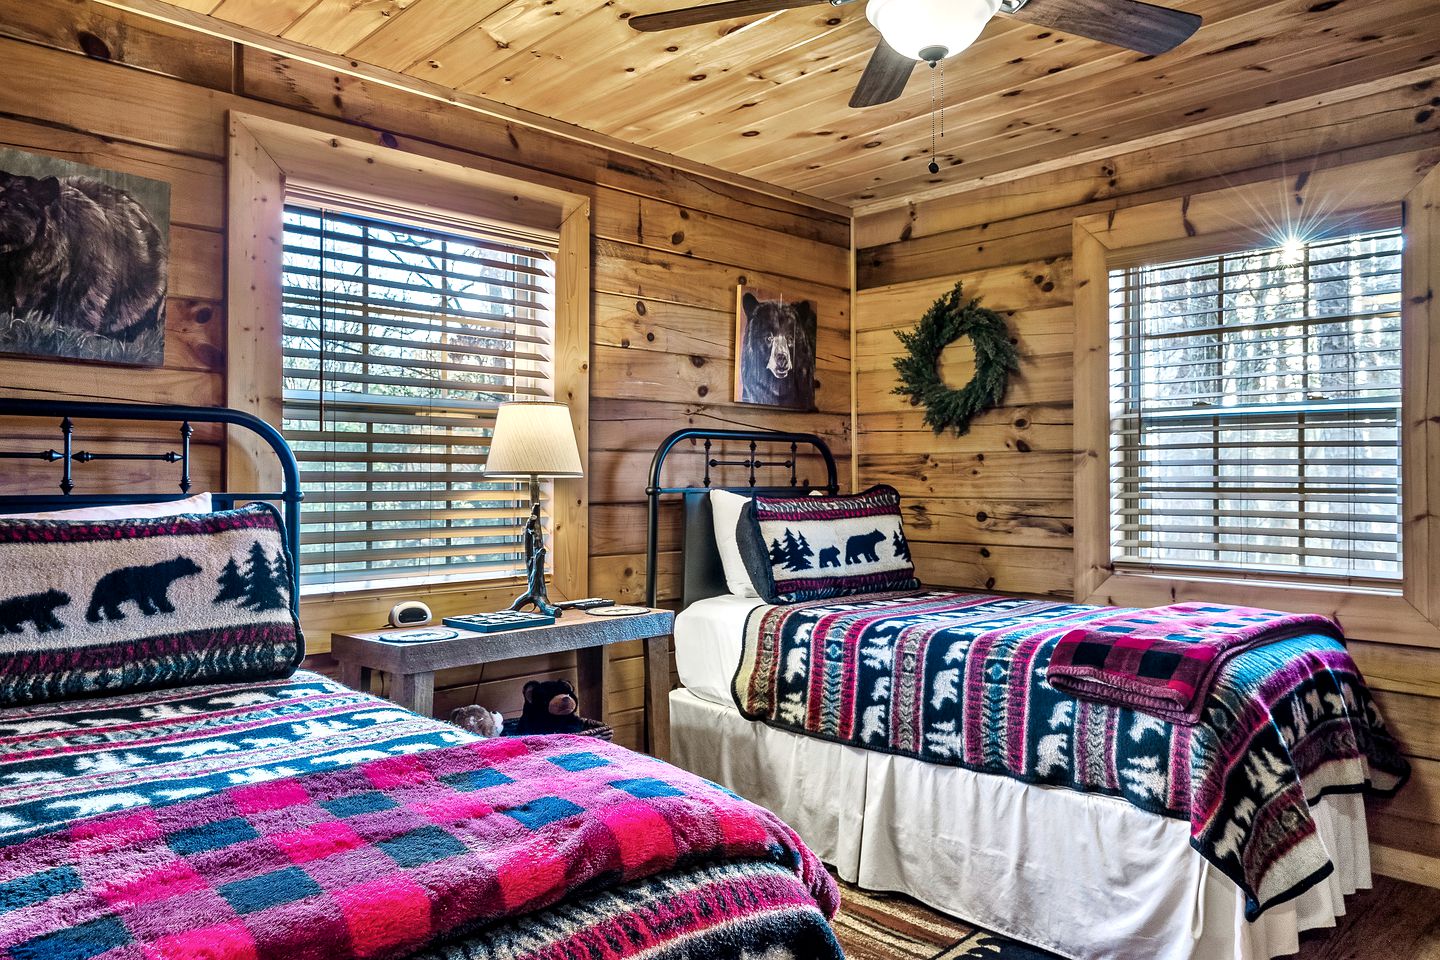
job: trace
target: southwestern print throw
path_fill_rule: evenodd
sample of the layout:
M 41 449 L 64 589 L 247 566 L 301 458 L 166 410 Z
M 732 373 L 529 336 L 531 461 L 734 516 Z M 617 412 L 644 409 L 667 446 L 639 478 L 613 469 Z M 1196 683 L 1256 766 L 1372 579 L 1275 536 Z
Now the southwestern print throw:
M 1248 649 L 1306 632 L 1344 639 L 1338 625 L 1328 617 L 1208 603 L 1183 603 L 1135 611 L 1117 611 L 1116 615 L 1061 636 L 1047 667 L 1047 680 L 1059 690 L 1087 699 L 1133 708 L 1173 722 L 1192 724 L 1200 720 L 1208 697 L 1225 664 Z
M 25 520 L 0 518 L 0 705 L 44 702 L 74 697 L 213 681 L 272 678 L 292 673 L 303 653 L 299 628 L 290 604 L 290 568 L 277 514 L 266 505 L 256 504 L 238 510 L 202 515 L 102 521 Z
M 485 740 L 301 671 L 289 680 L 142 693 L 0 711 L 0 956 L 29 960 L 60 957 L 364 958 L 550 958 L 566 956 L 732 959 L 740 946 L 755 956 L 840 960 L 826 920 L 836 907 L 836 887 L 816 859 L 776 817 L 713 785 L 651 758 L 582 737 L 501 738 Z
M 1249 918 L 1299 894 L 1334 871 L 1318 833 L 1309 804 L 1328 792 L 1394 793 L 1410 771 L 1343 643 L 1329 632 L 1298 634 L 1242 652 L 1222 667 L 1197 725 L 1175 724 L 1125 707 L 1091 702 L 1057 690 L 1046 680 L 1046 668 L 1061 638 L 1073 631 L 1134 614 L 1134 610 L 945 592 L 921 592 L 757 608 L 750 616 L 732 692 L 744 716 L 802 734 L 1035 783 L 1117 796 L 1146 811 L 1190 821 L 1193 846 L 1243 890 Z
M 878 485 L 862 493 L 846 496 L 756 497 L 742 509 L 737 534 L 741 555 L 759 594 L 769 602 L 786 604 L 809 600 L 917 588 L 909 544 L 903 531 L 899 494 L 893 487 Z

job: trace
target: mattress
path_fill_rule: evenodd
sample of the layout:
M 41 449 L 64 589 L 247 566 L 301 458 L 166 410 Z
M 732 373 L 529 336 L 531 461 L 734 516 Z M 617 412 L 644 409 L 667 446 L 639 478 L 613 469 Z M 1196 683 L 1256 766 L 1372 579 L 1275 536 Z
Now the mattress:
M 1241 891 L 1191 847 L 1189 823 L 1145 812 L 1116 797 L 1092 795 L 827 742 L 743 719 L 729 690 L 741 653 L 745 620 L 762 601 L 725 595 L 694 603 L 676 618 L 676 663 L 685 689 L 672 693 L 672 743 L 675 762 L 777 812 L 845 879 L 870 889 L 902 891 L 947 912 L 1065 956 L 1122 960 L 1258 960 L 1296 951 L 1300 930 L 1331 925 L 1344 911 L 1343 897 L 1371 881 L 1363 802 L 1357 795 L 1328 796 L 1314 806 L 1314 816 L 1336 872 L 1299 897 L 1247 923 Z
M 766 604 L 763 599 L 724 594 L 693 603 L 677 615 L 674 626 L 675 663 L 682 685 L 698 698 L 717 704 L 734 706 L 731 684 L 742 652 L 746 620 L 751 611 Z

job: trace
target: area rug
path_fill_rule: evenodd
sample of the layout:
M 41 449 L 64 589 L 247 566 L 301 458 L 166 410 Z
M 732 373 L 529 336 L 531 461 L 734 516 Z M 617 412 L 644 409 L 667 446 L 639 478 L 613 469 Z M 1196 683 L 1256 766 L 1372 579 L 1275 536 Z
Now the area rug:
M 1059 960 L 1055 955 L 975 927 L 937 912 L 905 896 L 865 891 L 841 882 L 841 910 L 832 923 L 848 960 Z

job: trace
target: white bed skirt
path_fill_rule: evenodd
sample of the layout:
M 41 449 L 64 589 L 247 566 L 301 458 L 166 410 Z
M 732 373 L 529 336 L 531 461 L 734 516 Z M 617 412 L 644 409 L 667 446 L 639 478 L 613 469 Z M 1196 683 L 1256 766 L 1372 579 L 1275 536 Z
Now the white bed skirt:
M 1254 923 L 1245 922 L 1240 891 L 1189 846 L 1189 823 L 1148 814 L 1116 798 L 1024 784 L 1014 780 L 821 741 L 747 721 L 735 709 L 679 689 L 671 694 L 673 759 L 678 765 L 722 784 L 779 814 L 845 880 L 870 890 L 903 892 L 945 913 L 1076 960 L 1263 960 L 1297 951 L 1300 931 L 1332 925 L 1344 912 L 1343 897 L 1371 883 L 1364 801 L 1357 795 L 1328 796 L 1317 805 L 1314 818 L 1337 870 L 1298 899 L 1269 910 Z

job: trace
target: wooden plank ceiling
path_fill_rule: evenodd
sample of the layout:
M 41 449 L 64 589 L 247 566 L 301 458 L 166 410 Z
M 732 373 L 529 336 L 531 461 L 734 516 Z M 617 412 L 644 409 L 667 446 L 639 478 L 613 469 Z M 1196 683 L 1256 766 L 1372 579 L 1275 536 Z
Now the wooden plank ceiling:
M 970 50 L 946 63 L 944 137 L 938 143 L 939 175 L 927 172 L 932 117 L 929 70 L 918 67 L 905 96 L 890 104 L 854 111 L 846 103 L 877 38 L 858 3 L 838 8 L 827 4 L 714 25 L 641 35 L 624 22 L 632 15 L 685 6 L 685 0 L 178 0 L 175 5 L 766 182 L 848 205 L 872 208 L 967 185 L 1143 138 L 1327 93 L 1440 62 L 1440 5 L 1431 0 L 1175 0 L 1170 4 L 1202 15 L 1206 23 L 1190 41 L 1165 56 L 1150 57 L 997 16 Z

